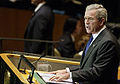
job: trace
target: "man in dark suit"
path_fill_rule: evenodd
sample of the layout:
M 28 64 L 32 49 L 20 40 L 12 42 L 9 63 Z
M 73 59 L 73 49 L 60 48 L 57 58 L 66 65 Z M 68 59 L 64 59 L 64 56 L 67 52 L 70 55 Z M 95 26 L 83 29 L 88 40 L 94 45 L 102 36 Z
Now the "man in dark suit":
M 120 56 L 119 52 L 120 48 L 118 43 L 114 35 L 106 28 L 105 24 L 107 21 L 107 11 L 102 5 L 98 4 L 92 4 L 88 6 L 87 7 L 85 13 L 85 17 L 84 15 L 85 21 L 85 26 L 87 33 L 92 34 L 93 39 L 90 44 L 88 50 L 86 50 L 87 48 L 87 44 L 83 52 L 82 58 L 80 62 L 80 66 L 78 67 L 70 67 L 63 70 L 57 70 L 59 71 L 50 72 L 55 74 L 57 74 L 56 75 L 49 79 L 52 81 L 56 79 L 56 81 L 62 81 L 71 77 L 73 82 L 78 82 L 84 84 L 117 84 L 117 77 L 119 62 L 119 56 Z
M 45 40 L 45 41 L 47 40 L 52 41 L 52 36 L 54 21 L 54 15 L 51 8 L 46 4 L 45 0 L 31 0 L 31 3 L 35 5 L 37 5 L 36 10 L 35 8 L 34 14 L 31 18 L 27 27 L 24 37 L 26 39 L 32 39 L 41 40 Z M 39 43 L 37 42 L 33 42 L 25 41 L 24 47 L 24 51 L 29 53 L 33 53 L 40 54 L 43 52 L 45 52 L 46 48 L 46 43 L 43 42 Z M 52 44 L 48 44 L 49 50 L 51 45 Z M 48 54 L 49 54 L 52 52 L 50 51 Z

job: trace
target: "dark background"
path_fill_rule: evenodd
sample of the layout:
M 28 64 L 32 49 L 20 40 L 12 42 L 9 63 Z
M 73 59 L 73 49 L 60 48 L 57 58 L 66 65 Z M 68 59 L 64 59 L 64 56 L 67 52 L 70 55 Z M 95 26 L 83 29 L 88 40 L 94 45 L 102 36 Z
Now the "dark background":
M 66 19 L 70 16 L 84 16 L 85 8 L 88 5 L 92 3 L 100 3 L 104 5 L 104 6 L 108 11 L 108 25 L 107 23 L 108 28 L 111 28 L 113 33 L 116 35 L 119 40 L 119 44 L 120 42 L 120 7 L 120 0 L 85 0 L 76 0 L 79 1 L 82 3 L 81 5 L 73 3 L 72 0 L 47 0 L 48 4 L 52 7 L 55 14 L 55 22 L 53 32 L 53 41 L 58 41 L 60 38 L 62 34 L 63 28 L 64 23 Z M 24 33 L 27 26 L 28 22 L 32 15 L 33 11 L 35 7 L 34 5 L 30 4 L 30 0 L 18 0 L 15 2 L 11 2 L 7 0 L 0 0 L 0 30 L 1 28 L 0 35 L 0 39 L 1 37 L 14 38 L 24 38 Z M 22 41 L 11 41 L 6 40 L 2 41 L 3 45 L 2 44 L 3 50 L 18 51 L 23 51 L 24 46 L 24 42 Z
M 103 4 L 103 5 L 108 11 L 108 15 L 109 13 L 108 17 L 108 21 L 110 21 L 119 22 L 120 18 L 120 7 L 119 3 L 120 5 L 120 0 L 113 0 L 115 1 L 111 0 L 76 0 L 82 3 L 82 5 L 76 4 L 71 1 L 73 0 L 46 0 L 51 7 L 55 10 L 57 10 L 57 13 L 69 15 L 75 15 L 73 16 L 78 15 L 82 15 L 82 16 L 84 15 L 85 7 L 90 4 L 93 3 L 99 3 Z M 32 10 L 36 7 L 34 6 L 31 4 L 30 5 L 30 0 L 16 0 L 16 2 L 11 2 L 8 0 L 0 0 L 0 6 L 3 7 L 19 8 L 20 9 Z

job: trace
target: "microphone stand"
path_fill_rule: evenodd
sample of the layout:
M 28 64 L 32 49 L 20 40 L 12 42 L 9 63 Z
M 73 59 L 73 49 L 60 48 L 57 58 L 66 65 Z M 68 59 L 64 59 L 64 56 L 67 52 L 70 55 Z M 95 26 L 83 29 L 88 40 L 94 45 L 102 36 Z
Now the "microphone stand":
M 45 57 L 46 54 L 44 53 L 39 57 L 40 58 L 35 61 L 31 63 L 33 64 L 37 62 L 43 57 Z

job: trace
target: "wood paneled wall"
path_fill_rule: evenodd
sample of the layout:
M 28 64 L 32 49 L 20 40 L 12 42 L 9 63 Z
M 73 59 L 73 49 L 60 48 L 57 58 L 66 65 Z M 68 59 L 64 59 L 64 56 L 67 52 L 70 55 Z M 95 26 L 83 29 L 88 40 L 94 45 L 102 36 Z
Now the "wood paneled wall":
M 9 8 L 0 8 L 0 37 L 4 37 L 17 38 L 22 38 L 24 37 L 24 33 L 29 20 L 32 14 L 32 11 L 28 10 L 15 9 Z M 64 15 L 55 14 L 55 21 L 53 33 L 53 40 L 55 41 L 59 40 L 59 39 L 62 34 L 63 25 L 65 21 L 68 16 Z M 23 41 L 10 41 L 7 40 L 3 41 L 3 50 L 12 50 L 23 51 L 24 43 Z

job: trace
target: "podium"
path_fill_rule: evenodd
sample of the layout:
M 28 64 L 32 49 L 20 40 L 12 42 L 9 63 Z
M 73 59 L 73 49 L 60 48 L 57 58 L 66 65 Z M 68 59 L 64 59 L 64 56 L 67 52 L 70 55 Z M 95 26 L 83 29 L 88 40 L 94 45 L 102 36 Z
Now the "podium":
M 29 84 L 29 83 L 22 75 L 18 70 L 9 59 L 6 55 L 2 54 L 0 56 L 0 84 L 4 84 L 4 75 L 7 70 L 9 71 L 11 76 L 10 79 L 10 84 L 18 84 L 16 83 L 21 84 Z
M 27 66 L 23 61 L 23 65 L 22 63 L 21 66 L 20 70 L 19 70 L 18 65 L 20 60 L 19 60 L 21 56 L 21 54 L 5 53 L 1 53 L 0 56 L 0 84 L 5 84 L 5 73 L 8 72 L 10 73 L 10 81 L 9 79 L 10 84 L 31 84 L 33 83 L 29 83 L 28 79 L 30 74 L 33 71 L 28 67 Z M 79 61 L 79 60 L 68 59 L 64 58 L 63 60 L 63 58 L 49 57 L 44 57 L 40 59 L 40 62 L 43 62 L 51 65 L 52 69 L 51 71 L 52 71 L 65 68 L 66 67 L 73 66 L 71 65 L 78 66 L 80 64 Z M 24 55 L 30 62 L 30 63 L 34 65 L 36 69 L 35 72 L 39 72 L 39 70 L 37 70 L 37 65 L 32 63 L 35 63 L 33 62 L 39 59 L 39 57 L 38 56 L 34 56 Z M 34 82 L 33 84 L 40 84 L 41 81 L 42 83 L 42 79 L 38 78 L 40 77 L 35 78 L 37 77 L 33 77 L 32 81 Z M 120 82 L 120 68 L 119 66 L 118 75 L 118 82 Z M 19 71 L 22 70 L 24 72 Z M 23 67 L 25 66 L 26 68 Z M 36 75 L 35 73 L 34 75 Z
M 33 83 L 29 83 L 28 80 L 29 76 L 32 71 L 25 63 L 21 64 L 22 73 L 19 69 L 20 68 L 18 68 L 21 55 L 21 54 L 5 53 L 1 53 L 0 56 L 0 84 L 5 84 L 5 73 L 8 72 L 9 72 L 10 76 L 10 78 L 9 83 L 12 84 L 31 84 Z M 50 57 L 51 58 L 47 57 L 44 57 L 39 60 L 43 62 L 51 65 L 53 68 L 53 71 L 58 69 L 64 68 L 69 65 L 69 66 L 72 65 L 79 65 L 79 62 L 67 60 L 65 60 L 54 58 L 54 59 Z M 24 55 L 32 64 L 34 61 L 39 59 L 39 57 L 35 56 L 30 56 Z M 40 79 L 35 79 L 35 77 L 33 77 L 33 79 L 34 83 L 32 84 L 39 84 L 40 80 L 43 81 Z M 62 66 L 58 68 L 58 67 L 56 65 L 60 66 L 60 65 Z M 52 66 L 56 66 L 57 68 L 55 68 Z M 38 70 L 34 71 L 37 72 L 37 71 Z M 26 68 L 23 67 L 25 66 Z M 36 68 L 36 65 L 35 66 Z

